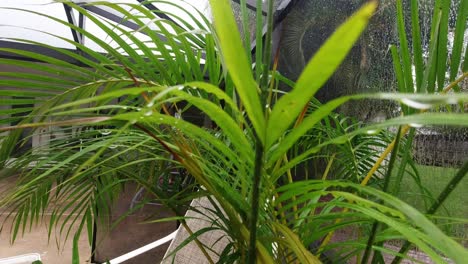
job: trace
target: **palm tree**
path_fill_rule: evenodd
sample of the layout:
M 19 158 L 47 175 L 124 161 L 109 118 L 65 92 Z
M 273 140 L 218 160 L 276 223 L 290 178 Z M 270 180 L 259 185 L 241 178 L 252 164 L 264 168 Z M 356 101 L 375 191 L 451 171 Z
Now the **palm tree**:
M 422 213 L 384 191 L 365 185 L 372 173 L 359 184 L 365 171 L 378 169 L 380 164 L 370 149 L 346 154 L 360 140 L 382 144 L 379 140 L 362 136 L 372 131 L 414 123 L 421 125 L 459 125 L 468 123 L 467 116 L 459 113 L 408 114 L 376 124 L 336 127 L 325 120 L 343 120 L 332 112 L 346 101 L 365 99 L 393 100 L 434 106 L 467 100 L 466 94 L 449 95 L 369 94 L 346 96 L 308 108 L 313 96 L 340 64 L 366 26 L 377 5 L 375 1 L 370 1 L 340 26 L 308 63 L 290 92 L 276 97 L 276 85 L 284 80 L 270 65 L 273 2 L 269 1 L 269 12 L 266 19 L 267 31 L 261 46 L 261 13 L 258 12 L 256 57 L 252 59 L 242 43 L 250 43 L 248 35 L 241 39 L 228 1 L 211 1 L 214 26 L 200 13 L 196 16 L 176 4 L 164 1 L 156 1 L 177 7 L 196 23 L 197 28 L 180 18 L 175 22 L 160 18 L 140 5 L 128 4 L 92 3 L 85 6 L 103 6 L 123 15 L 124 19 L 139 25 L 136 31 L 95 18 L 84 6 L 67 3 L 107 33 L 117 48 L 78 27 L 43 14 L 39 14 L 74 29 L 99 45 L 106 53 L 98 53 L 79 43 L 67 40 L 81 50 L 79 54 L 36 43 L 76 59 L 80 66 L 37 54 L 16 50 L 3 50 L 25 56 L 43 63 L 2 59 L 3 63 L 36 70 L 40 73 L 16 75 L 5 73 L 5 84 L 16 89 L 3 89 L 2 95 L 35 98 L 11 100 L 11 105 L 35 104 L 34 109 L 6 110 L 4 114 L 31 113 L 11 118 L 17 125 L 0 129 L 10 133 L 3 137 L 0 160 L 10 175 L 19 175 L 17 185 L 0 202 L 2 209 L 13 211 L 12 241 L 30 223 L 38 221 L 42 212 L 56 200 L 67 201 L 53 210 L 51 224 L 68 236 L 67 222 L 79 226 L 77 234 L 86 228 L 90 231 L 93 221 L 102 221 L 109 211 L 109 206 L 119 194 L 124 183 L 137 182 L 149 196 L 141 204 L 156 199 L 174 211 L 183 226 L 192 234 L 186 241 L 195 240 L 206 254 L 210 245 L 201 245 L 197 237 L 216 228 L 226 233 L 229 242 L 223 252 L 218 252 L 219 262 L 262 263 L 284 262 L 317 263 L 330 249 L 338 252 L 333 260 L 341 262 L 369 251 L 395 253 L 379 244 L 391 239 L 408 239 L 437 262 L 443 261 L 439 252 L 456 261 L 468 259 L 468 251 L 445 234 Z M 351 166 L 335 170 L 343 177 L 339 180 L 320 179 L 294 180 L 291 171 L 322 149 L 329 149 L 357 162 L 363 161 L 364 167 Z M 183 217 L 187 202 L 198 197 L 206 197 L 211 204 L 213 227 L 195 231 L 190 229 Z M 56 126 L 64 136 L 53 139 L 45 146 L 38 146 L 12 161 L 11 156 L 15 147 L 45 127 Z M 370 229 L 376 223 L 384 223 L 383 228 L 374 230 L 355 241 L 328 243 L 334 231 L 345 227 Z M 160 175 L 168 175 L 173 166 L 182 168 L 188 172 L 177 188 L 161 188 Z M 213 126 L 201 127 L 192 120 L 183 119 L 194 108 L 208 117 Z M 387 153 L 395 147 L 384 177 L 389 180 L 403 132 L 402 127 Z M 74 212 L 75 217 L 62 217 L 66 209 Z M 20 140 L 20 134 L 30 128 L 28 137 Z M 245 1 L 241 1 L 242 14 L 247 14 Z M 299 153 L 291 150 L 298 145 L 303 148 Z M 308 147 L 302 142 L 313 135 Z M 464 176 L 464 168 L 458 173 Z

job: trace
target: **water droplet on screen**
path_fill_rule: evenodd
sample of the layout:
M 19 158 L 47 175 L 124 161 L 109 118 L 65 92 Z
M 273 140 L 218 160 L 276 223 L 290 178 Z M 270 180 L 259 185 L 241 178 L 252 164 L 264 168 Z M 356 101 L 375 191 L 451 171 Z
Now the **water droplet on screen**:
M 99 133 L 102 135 L 107 136 L 105 135 L 109 135 L 113 132 L 112 131 L 108 129 L 103 129 L 105 130 L 99 130 Z
M 415 128 L 419 128 L 424 127 L 422 126 L 424 125 L 415 123 L 411 123 L 408 125 Z
M 401 98 L 401 103 L 402 103 L 413 108 L 417 109 L 426 110 L 432 107 L 433 105 L 428 103 L 415 101 L 410 99 L 404 98 L 402 100 Z
M 375 135 L 379 133 L 379 130 L 377 129 L 370 129 L 372 130 L 368 130 L 367 129 L 366 134 L 371 135 Z

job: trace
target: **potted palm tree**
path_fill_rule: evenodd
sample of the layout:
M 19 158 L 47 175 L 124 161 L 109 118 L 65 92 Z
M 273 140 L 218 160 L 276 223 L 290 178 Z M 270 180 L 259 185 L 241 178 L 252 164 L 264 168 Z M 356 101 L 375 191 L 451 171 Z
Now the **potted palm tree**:
M 174 257 L 184 245 L 194 241 L 209 262 L 244 263 L 320 263 L 333 250 L 332 262 L 341 263 L 353 258 L 365 264 L 372 253 L 376 261 L 386 253 L 397 256 L 395 262 L 405 254 L 411 242 L 437 262 L 444 262 L 443 255 L 459 263 L 468 258 L 468 251 L 441 230 L 424 214 L 389 193 L 388 184 L 398 159 L 402 171 L 411 162 L 407 155 L 412 133 L 410 126 L 468 124 L 468 116 L 458 112 L 418 113 L 418 109 L 452 105 L 467 101 L 467 94 L 433 95 L 411 93 L 411 61 L 405 38 L 401 1 L 397 1 L 400 36 L 400 57 L 396 47 L 391 47 L 401 93 L 360 94 L 340 97 L 323 104 L 310 104 L 315 94 L 340 65 L 370 20 L 377 7 L 377 1 L 369 1 L 339 26 L 308 62 L 296 83 L 287 80 L 275 70 L 278 64 L 272 62 L 273 1 L 268 1 L 266 16 L 257 7 L 256 22 L 256 56 L 251 57 L 246 0 L 240 2 L 244 33 L 241 37 L 228 0 L 212 0 L 211 5 L 213 24 L 201 14 L 185 13 L 197 23 L 197 28 L 178 17 L 178 24 L 157 17 L 141 5 L 100 2 L 81 5 L 66 3 L 97 25 L 119 45 L 115 48 L 83 29 L 43 14 L 39 14 L 66 25 L 100 45 L 107 54 L 98 53 L 77 42 L 68 41 L 80 49 L 80 54 L 57 48 L 47 47 L 77 60 L 83 67 L 38 54 L 8 49 L 3 50 L 43 62 L 40 69 L 48 74 L 27 74 L 8 79 L 4 84 L 22 89 L 22 96 L 37 97 L 32 113 L 18 118 L 19 124 L 1 129 L 10 133 L 3 137 L 0 162 L 20 176 L 16 187 L 0 201 L 1 208 L 15 208 L 12 238 L 16 237 L 24 225 L 39 220 L 42 212 L 55 200 L 67 200 L 66 204 L 53 210 L 51 225 L 67 232 L 62 223 L 72 223 L 79 226 L 77 234 L 109 213 L 109 204 L 119 196 L 124 182 L 135 182 L 149 195 L 172 210 L 182 226 L 191 235 L 167 257 Z M 370 162 L 364 157 L 369 170 L 359 173 L 358 178 L 294 180 L 291 172 L 321 150 L 329 148 L 335 151 L 357 138 L 393 126 L 398 128 L 387 148 Z M 347 101 L 363 99 L 391 100 L 402 104 L 404 115 L 373 124 L 337 128 L 329 119 L 341 125 L 344 118 L 332 112 Z M 45 148 L 38 147 L 13 161 L 9 158 L 23 130 L 30 127 L 33 131 L 45 126 L 96 128 L 52 142 Z M 172 163 L 184 169 L 194 181 L 169 195 L 161 187 L 157 164 Z M 209 202 L 210 227 L 192 231 L 184 216 L 187 202 L 204 196 Z M 136 31 L 101 21 L 87 10 L 97 6 L 110 8 L 139 27 Z M 434 40 L 426 67 L 419 66 L 416 76 L 423 88 L 429 86 L 436 80 L 427 77 L 446 64 L 432 61 L 438 43 Z M 175 117 L 172 108 L 179 112 L 195 107 L 208 117 L 213 126 L 202 128 L 192 122 Z M 226 234 L 227 242 L 222 251 L 208 254 L 212 245 L 200 243 L 199 236 L 218 229 Z M 466 163 L 427 213 L 432 215 L 467 171 Z M 361 234 L 353 241 L 333 241 L 333 233 L 345 227 L 360 230 Z M 442 33 L 444 11 L 435 10 L 434 38 Z M 400 252 L 385 248 L 384 241 L 407 240 Z M 448 91 L 466 77 L 463 72 L 439 90 Z M 300 151 L 291 151 L 311 134 L 316 137 Z M 291 86 L 291 91 L 284 94 L 275 89 L 280 82 Z M 21 62 L 22 67 L 38 69 L 36 62 Z M 75 217 L 61 217 L 68 208 L 77 213 Z M 17 94 L 18 89 L 4 89 L 3 95 Z M 332 165 L 335 155 L 330 152 L 326 172 Z M 376 179 L 374 174 L 380 167 L 382 179 Z M 9 65 L 20 64 L 15 60 L 3 59 Z M 319 133 L 324 127 L 335 133 Z M 385 166 L 381 167 L 388 154 L 392 153 Z M 174 6 L 179 5 L 164 1 L 154 1 Z M 136 36 L 143 32 L 148 40 Z M 403 138 L 409 129 L 409 141 Z M 437 2 L 443 9 L 448 4 Z M 458 37 L 457 47 L 464 41 Z M 16 104 L 25 103 L 17 98 Z M 263 36 L 263 24 L 267 30 Z

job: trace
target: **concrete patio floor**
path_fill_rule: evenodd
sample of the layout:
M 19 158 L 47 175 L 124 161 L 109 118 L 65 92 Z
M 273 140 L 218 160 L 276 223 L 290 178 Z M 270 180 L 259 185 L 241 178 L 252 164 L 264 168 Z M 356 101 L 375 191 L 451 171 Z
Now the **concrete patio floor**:
M 96 259 L 98 263 L 114 258 L 152 242 L 173 232 L 177 227 L 175 221 L 153 224 L 141 224 L 150 218 L 154 219 L 174 216 L 169 211 L 161 206 L 147 206 L 130 215 L 120 223 L 109 233 L 98 228 Z M 58 230 L 52 230 L 52 236 L 48 242 L 48 224 L 50 220 L 50 213 L 46 212 L 42 221 L 37 225 L 33 225 L 29 232 L 29 222 L 26 228 L 24 236 L 21 235 L 21 229 L 13 245 L 10 242 L 11 234 L 10 230 L 12 219 L 5 220 L 6 212 L 0 215 L 0 225 L 4 222 L 4 227 L 0 234 L 0 258 L 4 258 L 31 253 L 39 253 L 44 264 L 56 264 L 71 263 L 72 257 L 72 251 L 73 235 L 77 227 L 72 228 L 69 238 L 64 242 L 65 236 L 58 238 Z M 116 220 L 129 209 L 130 203 L 136 191 L 135 186 L 129 185 L 121 194 L 113 208 L 112 222 Z M 168 243 L 124 263 L 128 264 L 139 263 L 159 263 L 167 249 Z M 80 256 L 80 263 L 90 263 L 91 250 L 85 228 L 81 234 L 78 244 Z M 15 177 L 3 179 L 0 185 L 0 196 L 15 184 Z M 60 241 L 60 247 L 58 247 L 57 241 Z
M 12 220 L 7 220 L 6 225 L 6 230 L 3 230 L 0 234 L 0 258 L 2 258 L 14 256 L 31 253 L 39 253 L 41 256 L 41 260 L 46 264 L 56 264 L 71 263 L 72 255 L 72 237 L 70 238 L 63 244 L 63 237 L 62 239 L 60 249 L 57 246 L 55 237 L 52 237 L 48 243 L 48 231 L 45 224 L 50 220 L 46 216 L 42 223 L 33 227 L 31 231 L 27 229 L 24 235 L 19 234 L 14 244 L 10 244 L 10 235 L 9 228 Z M 86 232 L 83 232 L 80 237 L 78 245 L 80 254 L 80 263 L 89 263 L 91 250 L 88 241 Z M 55 236 L 53 232 L 51 236 Z M 3 224 L 3 219 L 0 220 Z

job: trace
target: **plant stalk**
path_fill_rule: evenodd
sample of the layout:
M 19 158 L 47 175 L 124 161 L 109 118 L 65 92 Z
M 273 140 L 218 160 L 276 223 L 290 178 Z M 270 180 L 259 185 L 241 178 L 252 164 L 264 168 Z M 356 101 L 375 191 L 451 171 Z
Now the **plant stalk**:
M 249 241 L 249 247 L 247 259 L 247 263 L 252 264 L 256 263 L 256 246 L 257 226 L 260 202 L 260 190 L 264 158 L 264 147 L 259 137 L 264 135 L 256 135 L 255 138 L 256 144 L 255 163 L 253 179 L 251 203 L 252 205 L 251 217 L 249 225 L 250 238 Z M 260 85 L 261 96 L 260 94 L 262 109 L 264 113 L 264 117 L 267 121 L 268 112 L 265 107 L 268 93 L 268 73 L 270 64 L 271 52 L 271 36 L 272 28 L 273 0 L 268 1 L 267 25 L 268 29 L 266 33 L 265 42 L 265 49 L 256 49 L 256 68 L 257 80 Z M 257 48 L 262 47 L 262 41 L 263 33 L 261 8 L 262 4 L 262 0 L 257 0 L 257 19 L 256 38 Z M 263 75 L 259 75 L 261 71 Z
M 250 232 L 249 246 L 247 260 L 247 264 L 254 264 L 256 260 L 256 240 L 257 226 L 259 206 L 259 197 L 260 191 L 261 177 L 263 161 L 263 155 L 264 149 L 260 139 L 256 136 L 256 151 L 254 172 L 253 179 L 253 183 L 251 201 L 252 206 L 251 217 L 249 225 L 249 234 Z
M 173 155 L 174 159 L 180 162 L 181 164 L 186 165 L 183 159 L 173 150 L 162 140 L 153 133 L 148 129 L 142 125 L 137 123 L 134 126 L 147 134 L 154 139 L 164 147 L 167 151 Z M 214 262 L 211 257 L 206 250 L 204 246 L 199 240 L 200 239 L 196 238 L 194 240 L 200 250 L 210 264 L 214 264 Z M 181 219 L 180 222 L 189 234 L 191 236 L 194 234 L 190 227 L 186 223 L 185 219 Z M 184 216 L 179 214 L 176 208 L 174 208 L 168 204 L 167 204 L 170 209 L 178 216 Z
M 398 151 L 401 138 L 401 134 L 403 129 L 400 125 L 398 132 L 395 139 L 395 145 L 391 155 L 389 163 L 387 172 L 385 178 L 383 189 L 384 192 L 387 192 L 390 180 L 393 170 L 396 158 L 398 155 Z M 374 243 L 378 228 L 379 228 L 379 223 L 378 221 L 374 221 L 371 232 L 366 247 L 361 263 L 363 264 L 367 263 L 369 257 L 372 250 L 372 246 Z M 379 204 L 382 204 L 382 201 L 379 201 Z M 374 258 L 375 260 L 375 256 L 374 254 Z
M 415 134 L 416 130 L 415 128 L 411 128 L 406 141 L 406 144 L 403 150 L 402 159 L 401 163 L 398 170 L 397 175 L 395 182 L 395 186 L 394 186 L 392 191 L 390 193 L 395 194 L 399 193 L 400 189 L 401 182 L 406 168 L 408 159 L 411 158 L 410 155 L 411 148 L 412 144 Z

